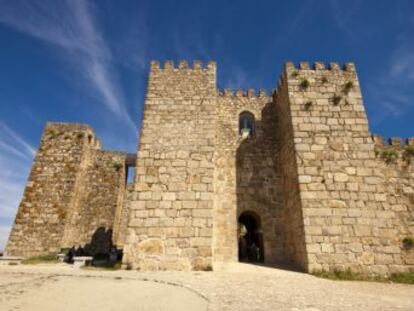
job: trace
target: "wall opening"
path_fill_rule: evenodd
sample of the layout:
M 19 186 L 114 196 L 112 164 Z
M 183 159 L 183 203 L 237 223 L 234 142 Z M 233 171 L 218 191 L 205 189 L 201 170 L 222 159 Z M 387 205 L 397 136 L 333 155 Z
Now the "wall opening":
M 246 137 L 253 136 L 255 131 L 255 121 L 254 116 L 251 112 L 245 111 L 239 114 L 239 135 L 243 137 Z
M 129 184 L 133 183 L 134 179 L 135 168 L 136 164 L 136 154 L 127 154 L 126 157 L 125 166 L 126 164 L 126 183 Z
M 245 212 L 240 215 L 238 222 L 238 253 L 239 261 L 244 262 L 249 262 L 258 263 L 264 261 L 264 254 L 263 237 L 261 227 L 261 222 L 259 216 L 253 213 L 249 212 Z
M 133 183 L 134 179 L 134 173 L 135 167 L 131 166 L 128 166 L 127 169 L 127 177 L 126 175 L 127 184 L 129 184 Z

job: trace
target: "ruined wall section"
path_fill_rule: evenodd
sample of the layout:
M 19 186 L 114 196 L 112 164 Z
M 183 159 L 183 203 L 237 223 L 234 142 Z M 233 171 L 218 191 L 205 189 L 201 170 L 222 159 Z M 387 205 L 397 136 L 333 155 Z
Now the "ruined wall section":
M 298 175 L 304 222 L 307 257 L 307 266 L 309 271 L 319 270 L 350 269 L 360 272 L 383 274 L 399 271 L 406 271 L 414 267 L 403 258 L 400 232 L 407 231 L 406 225 L 399 217 L 410 218 L 409 213 L 396 215 L 395 194 L 387 187 L 388 183 L 374 151 L 374 142 L 368 129 L 368 123 L 354 64 L 346 64 L 343 69 L 333 62 L 327 70 L 322 63 L 316 63 L 313 69 L 306 62 L 296 69 L 293 64 L 287 63 L 283 78 L 287 81 L 295 147 Z
M 118 210 L 122 208 L 126 182 L 125 153 L 121 152 L 108 151 L 89 149 L 87 153 L 87 159 L 82 171 L 77 180 L 71 215 L 66 224 L 64 238 L 62 242 L 63 247 L 70 247 L 78 245 L 84 246 L 86 251 L 91 254 L 102 253 L 109 251 L 111 244 L 116 242 L 116 238 L 112 241 L 113 232 L 115 228 L 115 237 L 119 229 L 115 227 L 115 217 Z
M 85 246 L 93 253 L 108 249 L 112 234 L 112 230 L 117 208 L 121 207 L 125 186 L 125 154 L 120 152 L 102 151 L 100 142 L 95 136 L 91 128 L 86 125 L 66 123 L 47 123 L 42 138 L 16 218 L 6 250 L 7 254 L 26 257 L 57 253 L 62 249 L 80 245 Z
M 191 69 L 183 60 L 176 69 L 172 62 L 166 62 L 162 69 L 157 62 L 152 62 L 150 72 L 137 160 L 134 195 L 132 199 L 127 240 L 124 249 L 124 265 L 143 270 L 172 270 L 208 269 L 211 265 L 212 232 L 214 127 L 216 91 L 216 65 L 211 61 L 204 69 L 200 62 L 195 62 Z
M 280 217 L 281 205 L 281 186 L 280 178 L 276 169 L 277 157 L 277 151 L 275 137 L 275 114 L 272 99 L 261 90 L 258 95 L 254 90 L 245 91 L 239 90 L 234 93 L 226 89 L 217 99 L 216 112 L 217 117 L 216 126 L 215 176 L 214 180 L 215 192 L 214 223 L 214 258 L 216 262 L 237 261 L 238 254 L 237 219 L 244 212 L 251 213 L 259 218 L 264 243 L 264 258 L 267 263 L 281 261 L 282 254 L 281 247 L 281 221 Z M 253 114 L 255 119 L 254 134 L 244 139 L 239 132 L 239 115 L 243 112 L 249 112 Z
M 92 134 L 92 130 L 87 125 L 71 124 L 47 123 L 40 144 L 17 214 L 6 249 L 7 255 L 22 256 L 26 257 L 59 252 L 67 218 L 71 208 L 71 203 L 74 197 L 76 180 L 85 161 L 85 153 L 88 148 L 88 136 Z
M 126 242 L 127 234 L 128 230 L 128 226 L 131 208 L 131 204 L 133 200 L 134 196 L 134 184 L 130 183 L 126 185 L 124 195 L 122 199 L 122 204 L 116 213 L 115 218 L 113 236 L 113 240 L 118 248 L 123 248 Z

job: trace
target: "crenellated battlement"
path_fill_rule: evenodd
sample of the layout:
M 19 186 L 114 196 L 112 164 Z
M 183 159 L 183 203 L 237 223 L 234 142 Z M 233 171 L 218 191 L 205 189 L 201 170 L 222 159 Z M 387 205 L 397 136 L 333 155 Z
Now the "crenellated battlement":
M 264 89 L 259 89 L 258 91 L 254 89 L 250 89 L 244 90 L 246 89 L 240 89 L 234 90 L 226 88 L 226 89 L 218 91 L 218 95 L 221 97 L 235 97 L 260 98 L 264 98 L 269 97 L 266 90 Z
M 45 128 L 43 136 L 43 140 L 55 140 L 61 138 L 67 140 L 71 139 L 75 139 L 79 141 L 84 140 L 86 144 L 95 149 L 100 149 L 102 146 L 101 142 L 96 136 L 93 129 L 89 125 L 80 123 L 51 122 L 47 122 Z
M 296 65 L 292 62 L 288 62 L 285 64 L 285 68 L 287 71 L 300 70 L 328 70 L 336 72 L 341 71 L 352 72 L 356 72 L 355 64 L 353 63 L 345 63 L 341 65 L 339 63 L 335 62 L 331 62 L 326 64 L 322 62 L 315 62 L 311 64 L 308 62 L 300 62 L 299 65 Z
M 388 139 L 384 139 L 384 137 L 379 135 L 373 134 L 372 138 L 375 144 L 375 153 L 376 157 L 383 160 L 388 164 L 396 164 L 400 163 L 407 164 L 411 164 L 414 154 L 414 137 L 410 137 L 406 139 L 399 137 L 392 137 Z
M 400 137 L 393 137 L 386 139 L 382 136 L 381 135 L 373 134 L 372 137 L 377 147 L 389 147 L 398 148 L 396 149 L 402 148 L 406 146 L 414 146 L 414 137 L 411 137 L 404 139 Z
M 191 67 L 188 62 L 189 61 L 184 60 L 180 60 L 178 64 L 178 65 L 174 63 L 175 62 L 171 60 L 167 60 L 161 65 L 159 61 L 155 61 L 151 61 L 151 71 L 170 71 L 193 70 L 197 71 L 216 70 L 216 62 L 214 61 L 207 61 L 209 62 L 203 64 L 203 62 L 199 60 L 194 60 Z
M 45 128 L 50 129 L 65 131 L 89 131 L 93 132 L 92 128 L 89 125 L 80 123 L 74 123 L 56 122 L 47 122 Z

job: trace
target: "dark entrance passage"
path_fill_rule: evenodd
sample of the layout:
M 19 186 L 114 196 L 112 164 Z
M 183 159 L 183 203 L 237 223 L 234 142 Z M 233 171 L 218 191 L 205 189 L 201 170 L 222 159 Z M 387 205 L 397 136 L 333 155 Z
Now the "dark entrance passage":
M 261 227 L 260 220 L 256 215 L 248 212 L 246 212 L 241 214 L 238 220 L 238 249 L 239 261 L 244 262 L 263 262 L 264 256 L 263 239 L 261 231 Z

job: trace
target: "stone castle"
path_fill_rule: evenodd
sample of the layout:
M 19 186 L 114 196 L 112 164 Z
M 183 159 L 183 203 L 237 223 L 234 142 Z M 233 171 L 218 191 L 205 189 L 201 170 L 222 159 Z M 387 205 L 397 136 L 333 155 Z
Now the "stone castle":
M 246 261 L 262 261 L 267 264 L 287 264 L 303 271 L 346 269 L 367 273 L 386 274 L 397 272 L 414 271 L 414 163 L 414 138 L 403 140 L 395 137 L 385 144 L 383 139 L 370 133 L 355 66 L 351 62 L 344 65 L 316 63 L 286 64 L 276 89 L 270 97 L 263 91 L 218 91 L 216 83 L 216 63 L 210 62 L 204 66 L 197 60 L 191 67 L 184 60 L 176 67 L 169 60 L 161 67 L 157 61 L 151 63 L 141 132 L 137 155 L 103 150 L 92 129 L 86 125 L 63 123 L 47 123 L 42 138 L 6 249 L 6 254 L 26 257 L 57 252 L 74 245 L 86 245 L 92 253 L 104 251 L 113 243 L 123 251 L 123 267 L 144 270 L 208 270 L 223 262 Z M 133 183 L 127 184 L 128 167 L 135 168 Z

